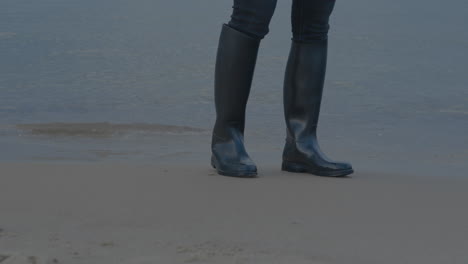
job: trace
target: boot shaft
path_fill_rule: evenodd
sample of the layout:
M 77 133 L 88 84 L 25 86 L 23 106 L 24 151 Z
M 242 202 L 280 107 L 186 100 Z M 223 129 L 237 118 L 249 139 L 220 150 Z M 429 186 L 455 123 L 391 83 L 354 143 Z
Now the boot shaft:
M 317 40 L 317 41 L 305 43 L 299 43 L 293 42 L 291 48 L 285 74 L 284 85 L 284 111 L 287 128 L 287 132 L 288 138 L 293 139 L 297 141 L 306 140 L 306 138 L 315 136 L 319 117 L 325 76 L 326 72 L 327 54 L 327 40 Z
M 215 73 L 215 104 L 217 117 L 214 132 L 215 135 L 222 138 L 228 137 L 233 128 L 243 134 L 244 129 L 245 119 L 245 111 L 250 91 L 259 47 L 260 40 L 251 37 L 224 24 L 223 26 L 220 37 L 217 55 Z

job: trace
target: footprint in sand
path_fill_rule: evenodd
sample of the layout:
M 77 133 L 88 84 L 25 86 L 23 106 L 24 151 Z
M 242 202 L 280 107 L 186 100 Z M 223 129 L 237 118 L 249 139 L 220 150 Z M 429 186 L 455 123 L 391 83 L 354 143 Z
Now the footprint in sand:
M 47 264 L 42 259 L 35 256 L 27 256 L 19 254 L 0 254 L 0 264 Z
M 5 255 L 0 255 L 0 263 L 1 263 L 6 260 L 9 256 Z

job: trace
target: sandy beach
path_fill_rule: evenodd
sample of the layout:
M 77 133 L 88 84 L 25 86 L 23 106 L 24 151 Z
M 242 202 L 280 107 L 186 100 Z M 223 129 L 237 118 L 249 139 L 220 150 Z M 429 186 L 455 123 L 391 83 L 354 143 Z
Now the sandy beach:
M 334 179 L 279 172 L 277 166 L 270 164 L 260 164 L 262 171 L 260 178 L 250 180 L 221 177 L 205 166 L 98 163 L 93 164 L 73 163 L 52 164 L 42 163 L 1 163 L 2 183 L 0 187 L 0 254 L 7 258 L 0 263 L 85 263 L 89 264 L 124 263 L 140 264 L 167 263 L 311 263 L 329 264 L 340 263 L 364 264 L 369 263 L 468 263 L 468 214 L 466 208 L 468 179 L 425 178 L 412 175 L 390 175 L 361 171 L 350 178 Z
M 409 264 L 468 264 L 468 96 L 466 72 L 468 61 L 467 1 L 452 1 L 448 4 L 433 0 L 372 0 L 338 1 L 331 19 L 328 66 L 318 134 L 323 151 L 331 158 L 351 162 L 356 172 L 350 178 L 334 179 L 280 172 L 285 135 L 282 100 L 283 77 L 291 42 L 290 1 L 279 1 L 269 34 L 262 42 L 247 111 L 245 145 L 259 169 L 259 178 L 248 180 L 218 176 L 209 165 L 211 130 L 214 122 L 213 87 L 214 64 L 220 27 L 230 16 L 232 1 L 74 0 L 3 0 L 0 4 L 0 264 Z

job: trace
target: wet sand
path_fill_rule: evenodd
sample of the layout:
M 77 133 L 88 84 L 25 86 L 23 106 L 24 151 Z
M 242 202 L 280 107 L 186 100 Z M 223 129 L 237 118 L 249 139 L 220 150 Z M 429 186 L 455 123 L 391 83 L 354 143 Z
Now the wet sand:
M 2 183 L 0 187 L 0 255 L 9 256 L 2 263 L 85 263 L 89 264 L 122 263 L 142 264 L 157 263 L 344 263 L 353 264 L 389 263 L 463 264 L 468 261 L 468 215 L 466 208 L 468 179 L 424 178 L 413 175 L 386 174 L 360 171 L 351 178 L 335 179 L 279 172 L 277 165 L 260 163 L 261 178 L 250 180 L 221 177 L 205 166 L 100 163 L 94 164 L 72 163 L 55 164 L 19 163 L 1 163 Z

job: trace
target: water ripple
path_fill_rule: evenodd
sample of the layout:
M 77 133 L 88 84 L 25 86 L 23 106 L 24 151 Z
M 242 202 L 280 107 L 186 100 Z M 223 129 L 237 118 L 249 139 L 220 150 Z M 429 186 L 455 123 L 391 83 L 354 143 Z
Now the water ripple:
M 100 122 L 96 123 L 46 123 L 24 124 L 17 124 L 16 128 L 22 131 L 33 135 L 54 136 L 103 137 L 108 137 L 117 136 L 128 133 L 141 132 L 145 133 L 166 134 L 180 134 L 184 135 L 189 134 L 203 134 L 208 133 L 206 129 L 184 126 L 165 125 L 161 124 L 137 123 L 117 123 Z

